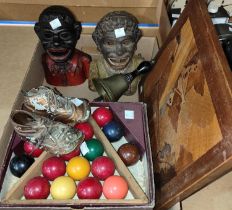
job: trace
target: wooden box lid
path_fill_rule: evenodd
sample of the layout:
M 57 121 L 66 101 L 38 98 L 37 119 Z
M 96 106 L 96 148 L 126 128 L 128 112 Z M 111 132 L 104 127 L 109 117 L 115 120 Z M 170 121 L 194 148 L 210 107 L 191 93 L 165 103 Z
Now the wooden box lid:
M 204 0 L 191 0 L 188 4 L 178 21 L 171 31 L 167 39 L 157 57 L 157 63 L 154 68 L 145 79 L 143 85 L 142 100 L 148 104 L 148 111 L 150 134 L 155 172 L 156 192 L 156 209 L 166 209 L 176 202 L 185 198 L 222 175 L 232 168 L 232 114 L 231 110 L 232 100 L 232 82 L 230 69 L 217 37 L 216 32 L 207 11 L 207 6 Z

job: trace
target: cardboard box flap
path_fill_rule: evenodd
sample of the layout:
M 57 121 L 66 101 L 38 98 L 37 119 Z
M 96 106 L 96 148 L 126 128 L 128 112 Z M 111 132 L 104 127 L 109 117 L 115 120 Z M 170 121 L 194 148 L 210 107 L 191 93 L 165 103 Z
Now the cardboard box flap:
M 163 1 L 159 0 L 146 0 L 144 1 L 140 0 L 132 1 L 134 0 L 124 1 L 123 0 L 117 1 L 109 0 L 105 1 L 101 0 L 87 1 L 82 0 L 80 1 L 70 0 L 66 1 L 60 0 L 57 1 L 53 0 L 47 0 L 49 1 L 41 0 L 32 1 L 26 0 L 14 0 L 8 1 L 4 0 L 0 0 L 0 20 L 9 20 L 32 21 L 37 21 L 40 14 L 46 7 L 53 5 L 62 5 L 70 9 L 74 15 L 79 21 L 84 22 L 93 22 L 95 23 L 99 21 L 101 17 L 102 17 L 110 11 L 123 10 L 127 11 L 136 16 L 140 23 L 159 24 L 160 22 L 159 16 L 161 8 Z
M 114 0 L 106 0 L 108 1 L 102 0 L 90 0 L 92 1 L 81 0 L 75 1 L 77 0 L 65 0 L 67 1 L 61 0 L 34 0 L 33 2 L 30 0 L 0 0 L 0 3 L 6 3 L 11 4 L 15 3 L 24 4 L 32 4 L 32 3 L 36 5 L 38 4 L 43 5 L 57 5 L 76 6 L 85 6 L 92 7 L 90 6 L 97 7 L 95 6 L 107 7 L 111 6 L 112 7 L 119 7 L 122 5 L 125 7 L 155 7 L 159 4 L 159 0 L 129 0 L 125 1 L 121 0 L 116 1 Z
M 215 31 L 214 27 L 208 14 L 205 2 L 200 0 L 191 0 L 181 16 L 181 17 L 170 33 L 162 48 L 159 53 L 157 63 L 152 71 L 145 79 L 143 86 L 142 98 L 148 105 L 148 112 L 150 133 L 153 156 L 155 174 L 156 190 L 156 209 L 166 209 L 178 201 L 183 199 L 214 180 L 225 173 L 232 168 L 232 114 L 231 110 L 232 98 L 232 87 L 231 72 Z
M 170 29 L 170 24 L 166 10 L 164 1 L 160 0 L 148 0 L 144 1 L 140 0 L 136 0 L 136 2 L 131 0 L 125 1 L 122 0 L 118 1 L 109 0 L 105 1 L 101 0 L 88 1 L 80 0 L 82 1 L 69 0 L 65 1 L 61 0 L 56 1 L 54 0 L 50 0 L 46 1 L 42 0 L 37 0 L 32 2 L 28 0 L 0 0 L 0 24 L 10 24 L 31 25 L 38 20 L 39 16 L 44 9 L 52 5 L 62 5 L 68 8 L 74 14 L 75 18 L 81 22 L 83 26 L 82 34 L 92 34 L 97 22 L 106 14 L 112 11 L 126 11 L 134 15 L 138 20 L 140 29 L 142 30 L 143 36 L 152 37 L 156 36 L 158 40 L 161 44 L 166 36 Z

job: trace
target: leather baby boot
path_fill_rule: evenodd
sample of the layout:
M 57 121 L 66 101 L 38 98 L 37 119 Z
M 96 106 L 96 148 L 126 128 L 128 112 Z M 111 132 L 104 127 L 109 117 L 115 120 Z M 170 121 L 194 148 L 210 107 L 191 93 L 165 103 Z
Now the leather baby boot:
M 14 128 L 15 132 L 19 134 L 20 136 L 25 138 L 32 143 L 37 147 L 42 148 L 56 155 L 61 155 L 71 153 L 74 149 L 78 148 L 83 141 L 84 137 L 83 133 L 72 127 L 66 124 L 56 121 L 51 120 L 48 118 L 36 115 L 36 114 L 28 112 L 24 110 L 17 110 L 12 112 L 11 117 L 11 122 Z
M 71 98 L 62 96 L 57 90 L 44 86 L 40 86 L 37 88 L 33 88 L 27 92 L 23 91 L 24 98 L 23 109 L 32 112 L 36 113 L 36 114 L 48 117 L 51 119 L 65 123 L 72 123 L 74 124 L 78 122 L 82 122 L 87 121 L 90 115 L 90 108 L 87 100 L 85 99 Z

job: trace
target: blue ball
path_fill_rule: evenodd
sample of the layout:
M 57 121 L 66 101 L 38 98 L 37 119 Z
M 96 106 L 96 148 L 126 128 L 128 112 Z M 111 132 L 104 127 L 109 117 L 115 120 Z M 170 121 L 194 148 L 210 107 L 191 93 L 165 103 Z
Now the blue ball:
M 112 121 L 110 122 L 104 126 L 102 130 L 103 132 L 110 142 L 115 142 L 121 139 L 124 134 L 124 130 L 121 124 L 115 121 Z

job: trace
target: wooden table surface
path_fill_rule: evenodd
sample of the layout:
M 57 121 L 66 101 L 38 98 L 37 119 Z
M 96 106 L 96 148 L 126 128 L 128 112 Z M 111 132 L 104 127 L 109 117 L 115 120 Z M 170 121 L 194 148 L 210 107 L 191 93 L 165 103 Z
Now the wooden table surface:
M 0 115 L 0 137 L 2 133 L 6 122 L 9 116 L 16 97 L 19 92 L 22 83 L 26 72 L 33 54 L 34 50 L 38 40 L 34 32 L 33 27 L 11 26 L 0 26 L 0 50 L 1 48 L 0 57 Z M 183 210 L 216 210 L 220 209 L 227 210 L 232 210 L 232 201 L 231 197 L 232 193 L 232 172 L 231 172 L 216 181 L 188 198 L 182 202 L 182 206 Z

